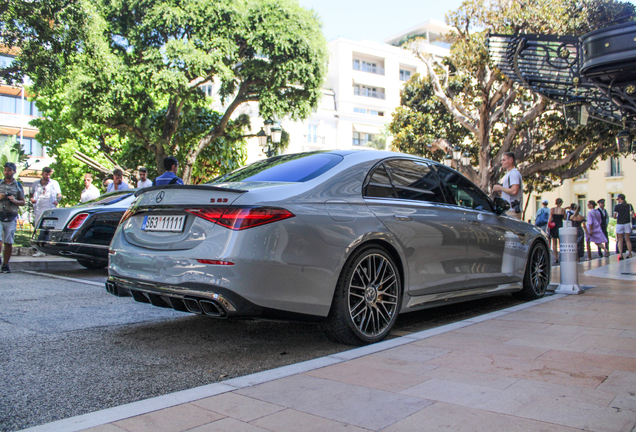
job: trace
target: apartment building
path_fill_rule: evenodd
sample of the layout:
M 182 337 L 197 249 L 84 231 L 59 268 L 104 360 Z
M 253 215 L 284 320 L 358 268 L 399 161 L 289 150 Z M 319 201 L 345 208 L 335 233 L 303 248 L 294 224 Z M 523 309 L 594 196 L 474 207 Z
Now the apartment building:
M 441 58 L 448 55 L 450 47 L 441 37 L 452 29 L 445 24 L 435 20 L 431 20 L 386 39 L 383 43 L 365 40 L 361 41 L 339 38 L 328 43 L 329 57 L 328 73 L 320 105 L 311 117 L 301 122 L 294 122 L 288 119 L 281 119 L 281 125 L 290 135 L 290 144 L 285 153 L 292 153 L 316 150 L 367 148 L 386 128 L 396 107 L 400 105 L 400 92 L 404 83 L 416 73 L 425 73 L 425 65 L 409 52 L 399 47 L 400 42 L 409 36 L 418 35 L 425 39 L 420 43 L 424 51 Z M 255 139 L 248 142 L 248 163 L 264 157 Z M 263 119 L 257 119 L 257 106 L 244 108 L 253 118 L 254 133 L 259 131 Z
M 616 196 L 621 193 L 625 194 L 627 202 L 636 203 L 636 190 L 633 186 L 636 182 L 636 163 L 631 156 L 626 157 L 612 157 L 604 161 L 598 161 L 597 167 L 576 178 L 565 180 L 562 185 L 552 191 L 541 194 L 534 193 L 530 195 L 530 201 L 527 208 L 526 219 L 533 219 L 536 212 L 541 206 L 541 201 L 546 198 L 549 202 L 549 207 L 554 207 L 556 198 L 564 199 L 564 208 L 574 202 L 579 205 L 583 214 L 587 214 L 587 201 L 592 200 L 597 201 L 601 198 L 605 199 L 607 209 L 613 209 L 617 203 Z

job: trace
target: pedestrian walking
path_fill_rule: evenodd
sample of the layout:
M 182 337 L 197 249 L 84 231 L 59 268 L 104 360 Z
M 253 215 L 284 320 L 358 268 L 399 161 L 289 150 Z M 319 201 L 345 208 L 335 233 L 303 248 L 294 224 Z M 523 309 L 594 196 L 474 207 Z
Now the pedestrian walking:
M 552 245 L 553 253 L 554 258 L 555 256 L 555 263 L 559 264 L 559 229 L 563 226 L 563 222 L 565 215 L 565 211 L 562 207 L 563 201 L 561 198 L 557 198 L 555 202 L 555 207 L 551 208 L 548 223 L 548 227 Z
M 516 158 L 513 152 L 506 152 L 502 157 L 501 165 L 507 172 L 503 179 L 501 185 L 498 184 L 493 187 L 493 191 L 500 192 L 503 199 L 509 202 L 510 206 L 510 210 L 506 214 L 517 219 L 521 220 L 522 216 L 523 192 L 522 176 L 516 167 Z
M 7 162 L 4 166 L 4 179 L 0 181 L 0 250 L 3 250 L 3 255 L 0 261 L 0 270 L 4 273 L 11 273 L 9 262 L 11 258 L 17 224 L 17 220 L 19 216 L 19 207 L 25 205 L 25 196 L 22 186 L 14 177 L 17 170 L 15 163 Z
M 632 229 L 632 218 L 634 211 L 632 206 L 625 201 L 625 195 L 621 193 L 617 197 L 618 204 L 614 207 L 614 216 L 617 220 L 616 229 L 616 233 L 619 255 L 619 260 L 623 259 L 623 241 L 627 244 L 629 254 L 628 257 L 632 259 L 632 245 L 630 237 Z
M 601 229 L 605 236 L 609 239 L 608 228 L 609 220 L 609 216 L 608 212 L 605 208 L 605 199 L 601 199 L 597 200 L 598 207 L 597 212 L 598 211 L 601 217 Z M 603 256 L 601 247 L 598 249 L 599 257 Z M 607 250 L 609 250 L 609 242 L 605 244 Z
M 85 188 L 81 193 L 80 204 L 97 198 L 100 196 L 100 191 L 92 184 L 93 178 L 89 172 L 84 175 L 84 182 Z
M 595 243 L 599 248 L 602 247 L 605 251 L 607 256 L 609 256 L 609 250 L 605 245 L 608 241 L 601 228 L 601 217 L 599 212 L 595 209 L 597 205 L 593 199 L 588 202 L 587 226 L 588 240 L 588 244 Z M 591 257 L 591 252 L 588 252 L 588 257 Z M 590 251 L 590 246 L 588 246 L 588 251 Z
M 143 167 L 139 168 L 139 175 L 140 179 L 137 183 L 137 188 L 143 188 L 152 186 L 152 181 L 147 178 L 147 168 Z
M 166 172 L 160 176 L 159 176 L 153 181 L 153 185 L 161 186 L 162 185 L 168 185 L 175 184 L 184 185 L 183 180 L 176 175 L 178 168 L 178 160 L 174 157 L 170 156 L 165 158 L 163 162 Z
M 543 230 L 544 232 L 548 231 L 547 227 L 549 219 L 550 214 L 550 210 L 548 207 L 548 203 L 549 203 L 547 199 L 542 199 L 542 206 L 537 212 L 535 216 L 535 225 Z
M 114 169 L 113 172 L 113 181 L 108 186 L 106 193 L 122 190 L 130 189 L 130 187 L 127 183 L 123 181 L 123 172 L 119 169 Z
M 55 180 L 51 179 L 52 170 L 49 166 L 42 168 L 41 179 L 32 184 L 31 191 L 31 202 L 34 207 L 34 228 L 38 227 L 41 216 L 44 211 L 58 206 L 59 203 L 62 198 L 62 193 L 59 183 Z M 37 251 L 33 256 L 35 257 L 44 256 L 45 254 Z

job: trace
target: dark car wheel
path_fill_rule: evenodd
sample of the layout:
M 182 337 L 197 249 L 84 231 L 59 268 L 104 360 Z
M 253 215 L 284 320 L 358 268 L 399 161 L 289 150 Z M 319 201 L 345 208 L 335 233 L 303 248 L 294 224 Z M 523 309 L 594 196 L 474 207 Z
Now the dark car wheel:
M 94 270 L 98 269 L 102 269 L 108 266 L 106 262 L 97 261 L 85 260 L 83 260 L 77 259 L 77 262 L 82 266 L 88 269 Z
M 523 282 L 523 290 L 513 293 L 514 297 L 530 300 L 538 299 L 544 296 L 549 284 L 550 274 L 550 261 L 548 252 L 546 246 L 541 243 L 537 243 L 532 249 L 529 255 L 529 260 L 527 264 Z
M 378 342 L 387 336 L 395 323 L 399 310 L 401 295 L 401 284 L 396 264 L 392 258 L 382 247 L 370 247 L 360 251 L 350 258 L 344 268 L 337 285 L 331 309 L 328 317 L 323 326 L 329 338 L 337 342 L 353 345 L 360 345 Z

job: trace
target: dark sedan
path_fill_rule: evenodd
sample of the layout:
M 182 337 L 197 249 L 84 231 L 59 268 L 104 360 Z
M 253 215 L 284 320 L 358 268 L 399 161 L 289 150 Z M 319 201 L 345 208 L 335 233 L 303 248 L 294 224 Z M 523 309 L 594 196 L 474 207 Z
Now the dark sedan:
M 108 249 L 117 227 L 124 213 L 133 201 L 135 188 L 103 195 L 94 200 L 71 207 L 50 209 L 43 213 L 30 242 L 38 251 L 53 255 L 57 255 L 76 259 L 78 263 L 87 268 L 94 269 L 105 268 L 108 264 Z

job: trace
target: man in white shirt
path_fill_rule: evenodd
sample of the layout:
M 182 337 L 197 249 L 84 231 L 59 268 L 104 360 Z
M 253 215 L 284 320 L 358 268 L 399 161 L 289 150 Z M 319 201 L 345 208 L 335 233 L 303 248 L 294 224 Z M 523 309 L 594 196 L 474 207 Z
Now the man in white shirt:
M 113 172 L 113 183 L 109 184 L 107 189 L 107 193 L 120 190 L 126 190 L 131 188 L 127 183 L 123 181 L 123 172 L 119 169 L 115 169 Z
M 82 203 L 98 198 L 100 194 L 99 190 L 92 184 L 93 179 L 91 173 L 86 173 L 84 177 L 84 181 L 85 189 L 81 193 L 81 197 L 80 202 Z
M 49 167 L 44 167 L 42 170 L 41 179 L 33 184 L 31 188 L 31 201 L 34 207 L 34 225 L 37 229 L 43 211 L 56 207 L 61 199 L 62 198 L 61 189 L 58 182 L 50 178 L 53 170 Z M 32 256 L 42 256 L 45 254 L 38 252 Z
M 139 175 L 140 179 L 137 183 L 137 188 L 144 188 L 152 186 L 152 181 L 150 181 L 147 177 L 147 170 L 145 167 L 141 167 L 140 169 L 139 167 Z
M 516 159 L 514 153 L 510 152 L 505 152 L 502 158 L 501 165 L 507 172 L 502 181 L 501 185 L 498 184 L 493 187 L 493 191 L 501 193 L 501 197 L 510 203 L 510 210 L 506 213 L 510 216 L 521 220 L 523 200 L 523 192 L 522 177 L 516 166 Z

